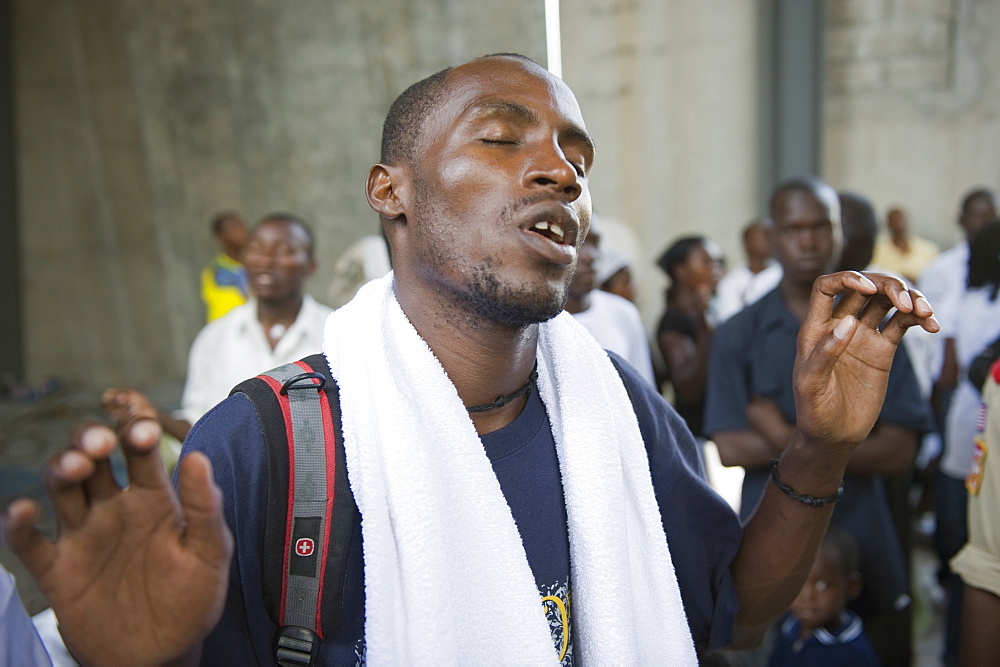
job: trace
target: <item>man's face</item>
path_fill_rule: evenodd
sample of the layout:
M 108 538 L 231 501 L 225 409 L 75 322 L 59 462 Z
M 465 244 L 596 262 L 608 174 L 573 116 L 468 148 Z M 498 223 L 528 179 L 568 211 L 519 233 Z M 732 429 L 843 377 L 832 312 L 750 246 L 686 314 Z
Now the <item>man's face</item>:
M 581 247 L 589 227 L 591 206 L 587 179 L 595 153 L 574 95 L 564 83 L 533 64 L 510 58 L 491 58 L 467 64 L 449 72 L 444 100 L 425 122 L 411 170 L 413 201 L 407 212 L 406 258 L 421 286 L 446 297 L 466 311 L 500 325 L 515 327 L 546 320 L 561 312 Z
M 685 261 L 676 268 L 678 277 L 690 288 L 701 294 L 709 295 L 713 294 L 722 275 L 722 265 L 720 257 L 715 251 L 714 246 L 696 245 L 689 252 Z
M 281 220 L 266 220 L 255 226 L 243 255 L 249 281 L 255 295 L 262 300 L 279 300 L 283 298 L 297 297 L 301 294 L 304 281 L 314 271 L 315 265 L 309 254 L 309 238 L 299 225 Z
M 997 217 L 997 208 L 991 197 L 985 195 L 971 198 L 963 208 L 959 221 L 965 231 L 967 239 L 971 240 L 983 227 Z
M 811 191 L 795 189 L 783 192 L 776 201 L 773 213 L 774 222 L 773 235 L 774 256 L 782 265 L 785 277 L 801 285 L 811 285 L 816 278 L 832 269 L 834 261 L 839 258 L 842 234 L 839 221 L 832 221 L 829 206 L 824 206 Z
M 748 258 L 765 259 L 769 257 L 771 253 L 771 231 L 768 225 L 762 224 L 757 224 L 750 228 L 746 235 L 745 242 L 745 251 Z
M 891 234 L 901 236 L 905 236 L 908 231 L 908 218 L 906 212 L 900 209 L 892 209 L 887 216 L 887 227 Z

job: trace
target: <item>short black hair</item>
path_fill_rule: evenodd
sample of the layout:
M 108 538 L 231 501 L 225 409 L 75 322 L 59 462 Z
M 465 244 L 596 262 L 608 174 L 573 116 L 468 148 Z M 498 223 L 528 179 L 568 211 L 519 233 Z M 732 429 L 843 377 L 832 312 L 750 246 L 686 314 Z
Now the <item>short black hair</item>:
M 840 258 L 837 265 L 837 271 L 862 271 L 871 263 L 878 230 L 877 217 L 873 206 L 868 198 L 861 194 L 853 192 L 839 192 L 838 197 L 841 209 L 844 240 Z
M 960 209 L 964 213 L 965 209 L 974 201 L 978 199 L 987 199 L 991 204 L 995 210 L 999 207 L 997 195 L 993 190 L 984 187 L 980 187 L 971 190 L 964 195 Z
M 239 214 L 234 211 L 226 211 L 216 214 L 211 221 L 211 225 L 214 235 L 217 236 L 221 234 L 225 222 L 230 219 L 240 219 Z
M 677 240 L 667 248 L 661 256 L 657 259 L 656 264 L 670 277 L 671 281 L 676 282 L 676 267 L 686 261 L 689 257 L 693 249 L 699 246 L 703 246 L 708 242 L 705 236 L 687 236 Z
M 995 220 L 981 229 L 971 241 L 969 258 L 967 283 L 969 288 L 984 287 L 992 287 L 991 299 L 995 300 L 1000 286 L 1000 220 Z
M 837 567 L 844 575 L 851 576 L 857 573 L 860 559 L 858 542 L 850 532 L 838 524 L 830 524 L 821 545 L 821 551 L 826 552 Z
M 384 164 L 398 164 L 411 162 L 414 156 L 415 147 L 424 123 L 428 115 L 440 102 L 444 94 L 446 76 L 453 69 L 449 67 L 439 71 L 411 85 L 395 99 L 390 108 L 383 125 L 380 161 Z
M 429 113 L 437 107 L 446 92 L 446 77 L 454 68 L 450 67 L 441 70 L 413 84 L 397 97 L 390 107 L 383 125 L 380 162 L 384 164 L 398 164 L 412 162 L 415 152 L 415 148 L 425 121 Z M 475 60 L 499 57 L 519 59 L 538 65 L 536 61 L 524 55 L 515 53 L 494 53 L 476 58 Z
M 299 217 L 292 214 L 280 212 L 276 212 L 267 214 L 260 219 L 256 226 L 272 221 L 277 221 L 295 225 L 302 229 L 307 238 L 307 250 L 309 258 L 313 259 L 315 255 L 315 236 L 310 225 Z
M 808 176 L 803 177 L 799 176 L 787 179 L 779 183 L 773 191 L 769 201 L 769 209 L 771 220 L 775 220 L 775 207 L 778 200 L 784 193 L 791 191 L 803 191 L 812 194 L 819 203 L 829 209 L 829 213 L 834 223 L 842 223 L 842 217 L 839 200 L 836 193 L 830 185 L 818 177 Z

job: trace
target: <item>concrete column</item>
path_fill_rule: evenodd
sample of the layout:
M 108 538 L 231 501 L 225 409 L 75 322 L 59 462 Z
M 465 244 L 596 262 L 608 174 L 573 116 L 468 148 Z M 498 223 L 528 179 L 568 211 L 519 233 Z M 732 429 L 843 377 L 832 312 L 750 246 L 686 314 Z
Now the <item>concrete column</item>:
M 758 214 L 757 192 L 758 120 L 757 26 L 755 4 L 733 0 L 716 2 L 635 0 L 581 0 L 561 5 L 564 78 L 576 92 L 599 150 L 592 180 L 594 212 L 622 220 L 635 232 L 640 250 L 636 266 L 641 276 L 640 307 L 647 325 L 652 326 L 663 309 L 662 289 L 666 281 L 652 262 L 674 239 L 687 234 L 705 234 L 716 240 L 735 261 L 740 261 L 739 230 L 745 221 Z

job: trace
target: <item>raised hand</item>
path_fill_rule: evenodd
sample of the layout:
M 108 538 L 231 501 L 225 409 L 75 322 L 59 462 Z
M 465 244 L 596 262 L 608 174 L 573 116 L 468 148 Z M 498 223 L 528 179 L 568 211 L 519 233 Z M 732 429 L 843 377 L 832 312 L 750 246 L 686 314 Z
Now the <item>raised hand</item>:
M 11 504 L 3 515 L 3 534 L 12 551 L 24 562 L 53 606 L 67 647 L 82 664 L 153 664 L 195 658 L 200 643 L 220 618 L 225 598 L 232 540 L 223 517 L 221 495 L 213 480 L 209 460 L 197 451 L 185 457 L 180 464 L 177 494 L 170 485 L 156 451 L 161 429 L 154 421 L 142 418 L 123 427 L 121 440 L 127 463 L 130 486 L 123 490 L 114 482 L 108 457 L 116 445 L 115 433 L 100 425 L 84 425 L 75 431 L 68 449 L 50 459 L 43 476 L 57 516 L 60 537 L 53 543 L 34 527 L 40 509 L 35 503 L 22 499 Z
M 866 439 L 880 413 L 896 348 L 908 327 L 918 325 L 930 332 L 940 331 L 931 306 L 919 291 L 907 288 L 902 281 L 885 275 L 853 272 L 843 272 L 821 277 L 814 282 L 808 314 L 799 332 L 793 378 L 796 402 L 797 427 L 807 441 L 820 444 L 853 446 Z M 887 322 L 881 324 L 893 306 L 897 309 Z

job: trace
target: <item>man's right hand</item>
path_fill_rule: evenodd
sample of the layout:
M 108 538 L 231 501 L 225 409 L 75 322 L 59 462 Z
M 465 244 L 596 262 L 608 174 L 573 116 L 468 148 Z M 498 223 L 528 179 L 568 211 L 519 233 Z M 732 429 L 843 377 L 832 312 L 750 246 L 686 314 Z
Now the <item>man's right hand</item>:
M 180 462 L 176 494 L 157 455 L 160 427 L 149 419 L 133 420 L 122 429 L 121 442 L 127 463 L 130 485 L 123 490 L 114 482 L 108 458 L 116 443 L 115 433 L 100 425 L 82 425 L 73 435 L 68 449 L 51 458 L 43 474 L 59 527 L 59 538 L 53 543 L 35 528 L 40 507 L 28 500 L 15 501 L 6 509 L 2 521 L 4 539 L 32 573 L 54 609 L 67 647 L 81 664 L 155 664 L 196 659 L 201 642 L 219 620 L 224 605 L 233 540 L 223 517 L 221 493 L 214 483 L 208 458 L 196 451 Z

